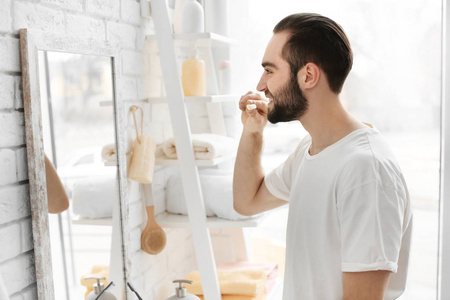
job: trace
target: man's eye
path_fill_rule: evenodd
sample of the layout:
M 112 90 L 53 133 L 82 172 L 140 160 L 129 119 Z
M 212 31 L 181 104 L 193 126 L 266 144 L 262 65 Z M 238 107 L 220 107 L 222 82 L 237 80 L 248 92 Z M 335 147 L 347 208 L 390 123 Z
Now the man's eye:
M 265 71 L 267 74 L 271 74 L 272 73 L 269 69 L 265 69 Z

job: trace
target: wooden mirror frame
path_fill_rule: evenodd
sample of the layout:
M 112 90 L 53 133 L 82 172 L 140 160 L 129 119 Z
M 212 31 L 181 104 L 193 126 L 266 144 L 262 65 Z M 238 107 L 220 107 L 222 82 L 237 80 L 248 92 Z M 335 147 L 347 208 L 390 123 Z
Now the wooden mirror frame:
M 121 72 L 118 47 L 113 47 L 110 42 L 91 39 L 81 39 L 27 29 L 20 29 L 20 47 L 23 87 L 24 111 L 30 198 L 36 275 L 38 299 L 50 300 L 54 299 L 53 277 L 49 225 L 46 180 L 44 157 L 43 136 L 41 114 L 41 102 L 39 85 L 38 50 L 64 52 L 88 55 L 106 56 L 111 58 L 113 85 L 113 105 L 115 128 L 115 134 L 118 166 L 117 167 L 119 185 L 119 203 L 120 217 L 121 239 L 122 245 L 121 249 L 123 268 L 123 287 L 126 291 L 126 282 L 130 275 L 130 264 L 128 253 L 128 246 L 130 238 L 129 231 L 123 228 L 127 228 L 128 220 L 126 161 L 124 118 L 124 110 L 119 88 Z

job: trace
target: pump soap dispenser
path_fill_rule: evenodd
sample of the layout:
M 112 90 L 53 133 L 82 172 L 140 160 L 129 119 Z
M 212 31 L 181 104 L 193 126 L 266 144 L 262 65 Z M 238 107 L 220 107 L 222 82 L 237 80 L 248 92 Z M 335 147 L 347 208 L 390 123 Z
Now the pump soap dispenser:
M 182 65 L 182 84 L 184 96 L 205 96 L 206 92 L 205 62 L 198 57 L 198 49 L 192 47 L 189 59 L 185 60 Z
M 186 289 L 183 285 L 183 283 L 186 283 L 193 284 L 193 281 L 187 280 L 174 280 L 173 283 L 179 283 L 179 287 L 176 288 L 176 294 L 166 299 L 167 300 L 176 300 L 180 299 L 189 300 L 200 300 L 200 298 L 192 294 L 188 294 Z
M 91 293 L 89 293 L 85 300 L 117 300 L 117 298 L 111 293 L 107 291 L 106 290 L 114 283 L 112 282 L 105 288 L 104 289 L 104 284 L 99 280 L 105 280 L 105 277 L 93 276 L 90 277 L 86 277 L 85 279 L 96 279 L 97 281 L 98 282 L 93 285 L 94 289 Z

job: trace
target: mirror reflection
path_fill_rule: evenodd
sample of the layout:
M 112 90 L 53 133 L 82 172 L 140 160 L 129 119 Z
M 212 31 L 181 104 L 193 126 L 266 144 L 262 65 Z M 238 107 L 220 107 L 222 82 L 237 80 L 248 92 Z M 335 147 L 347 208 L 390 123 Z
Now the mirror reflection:
M 39 51 L 39 70 L 43 136 L 46 161 L 47 189 L 49 209 L 49 219 L 55 299 L 85 299 L 93 290 L 95 279 L 83 279 L 92 276 L 105 277 L 101 281 L 105 287 L 116 278 L 115 285 L 108 287 L 107 291 L 120 296 L 121 290 L 118 286 L 121 278 L 120 229 L 113 225 L 119 216 L 119 205 L 115 140 L 112 63 L 111 57 L 105 57 L 46 51 Z

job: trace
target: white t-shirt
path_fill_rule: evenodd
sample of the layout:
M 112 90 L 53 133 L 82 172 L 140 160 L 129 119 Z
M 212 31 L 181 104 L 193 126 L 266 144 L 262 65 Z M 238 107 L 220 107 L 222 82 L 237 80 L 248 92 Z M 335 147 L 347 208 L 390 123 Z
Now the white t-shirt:
M 396 299 L 404 292 L 406 281 L 412 223 L 412 214 L 408 192 L 402 173 L 391 150 L 378 130 L 371 128 L 364 128 L 353 132 L 314 156 L 308 153 L 312 141 L 308 135 L 285 162 L 265 177 L 265 183 L 268 189 L 275 197 L 289 201 L 289 212 L 287 230 L 286 264 L 284 282 L 283 300 L 326 300 L 341 299 L 343 295 L 342 272 L 356 272 L 376 270 L 388 270 L 392 272 L 384 299 Z

